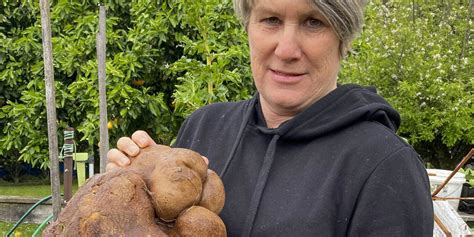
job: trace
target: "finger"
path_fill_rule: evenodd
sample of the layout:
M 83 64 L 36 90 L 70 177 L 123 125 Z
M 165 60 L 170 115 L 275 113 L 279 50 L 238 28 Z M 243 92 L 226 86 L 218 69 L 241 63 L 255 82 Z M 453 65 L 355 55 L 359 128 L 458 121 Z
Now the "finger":
M 120 167 L 128 166 L 130 163 L 131 162 L 129 158 L 123 153 L 119 150 L 114 148 L 110 150 L 109 151 L 107 154 L 108 164 L 113 164 L 117 166 L 122 166 Z
M 140 148 L 144 148 L 149 146 L 152 145 L 156 145 L 155 141 L 151 138 L 147 132 L 140 130 L 138 130 L 132 134 L 132 141 L 134 141 Z
M 207 165 L 209 165 L 209 159 L 207 157 L 203 156 L 201 156 L 204 160 Z
M 108 163 L 106 166 L 106 172 L 112 171 L 113 170 L 120 169 L 121 167 L 116 165 L 115 163 Z
M 117 142 L 117 148 L 121 151 L 127 155 L 131 156 L 135 156 L 139 154 L 140 149 L 137 144 L 128 137 L 121 137 Z

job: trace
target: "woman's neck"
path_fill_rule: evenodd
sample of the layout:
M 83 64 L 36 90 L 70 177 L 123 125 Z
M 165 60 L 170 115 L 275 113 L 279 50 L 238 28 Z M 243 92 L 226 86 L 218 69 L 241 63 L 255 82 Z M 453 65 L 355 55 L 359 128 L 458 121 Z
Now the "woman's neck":
M 287 118 L 281 117 L 277 117 L 275 118 L 265 119 L 266 123 L 268 128 L 276 128 L 278 127 L 284 122 L 291 119 L 293 117 L 285 117 Z
M 275 128 L 279 127 L 282 123 L 293 118 L 298 112 L 294 111 L 279 109 L 272 108 L 268 103 L 260 97 L 260 102 L 262 111 L 266 124 L 268 128 Z

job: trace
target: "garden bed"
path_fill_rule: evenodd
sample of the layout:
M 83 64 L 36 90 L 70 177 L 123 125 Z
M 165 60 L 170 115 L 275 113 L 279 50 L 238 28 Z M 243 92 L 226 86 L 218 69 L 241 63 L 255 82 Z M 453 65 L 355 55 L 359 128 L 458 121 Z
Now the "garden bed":
M 7 222 L 15 222 L 19 220 L 33 205 L 42 198 L 25 197 L 17 196 L 0 196 L 0 220 Z M 40 223 L 53 213 L 51 201 L 50 200 L 36 207 L 24 221 L 24 223 Z

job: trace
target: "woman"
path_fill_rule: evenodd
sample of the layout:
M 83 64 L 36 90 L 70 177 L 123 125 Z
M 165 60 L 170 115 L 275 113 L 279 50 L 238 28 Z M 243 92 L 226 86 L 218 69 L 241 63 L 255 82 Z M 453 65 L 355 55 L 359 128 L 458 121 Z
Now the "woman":
M 342 59 L 347 52 L 350 44 L 361 29 L 365 1 L 267 0 L 234 0 L 234 6 L 248 33 L 253 77 L 258 93 L 250 100 L 232 103 L 217 103 L 202 108 L 193 113 L 183 124 L 178 135 L 176 146 L 195 150 L 209 159 L 209 167 L 220 174 L 226 189 L 226 203 L 221 215 L 227 227 L 229 236 L 432 236 L 433 224 L 433 211 L 426 172 L 415 151 L 395 134 L 401 120 L 398 113 L 373 91 L 354 85 L 337 86 L 337 77 Z M 109 151 L 109 169 L 129 164 L 128 156 L 135 156 L 141 147 L 154 143 L 146 133 L 139 131 L 130 138 L 120 138 L 116 149 Z

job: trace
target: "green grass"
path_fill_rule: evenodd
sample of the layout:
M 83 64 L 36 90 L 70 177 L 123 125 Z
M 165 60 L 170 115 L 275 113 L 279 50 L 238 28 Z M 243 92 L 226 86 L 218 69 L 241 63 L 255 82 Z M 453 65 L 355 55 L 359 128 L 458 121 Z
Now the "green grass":
M 20 185 L 16 185 L 10 184 L 12 185 L 0 185 L 0 194 L 6 196 L 16 196 L 35 197 L 39 198 L 44 197 L 51 195 L 51 189 L 50 185 L 41 184 L 37 185 L 26 185 L 22 184 Z M 77 184 L 73 184 L 73 193 L 74 193 L 78 190 Z M 63 187 L 61 184 L 61 194 L 63 191 Z
M 40 224 L 32 224 L 22 223 L 22 224 L 18 226 L 18 227 L 15 231 L 11 236 L 13 237 L 18 236 L 32 236 L 35 231 L 39 225 Z M 0 236 L 6 236 L 7 232 L 8 233 L 15 223 L 12 223 L 0 221 Z
M 51 195 L 51 188 L 49 184 L 15 184 L 11 183 L 1 182 L 0 187 L 0 195 L 5 196 L 20 196 L 27 197 L 42 198 Z M 23 237 L 28 236 L 32 236 L 39 224 L 22 223 L 11 236 L 13 237 L 17 236 L 21 236 Z M 5 222 L 0 220 L 0 237 L 6 236 L 15 223 Z M 73 184 L 73 194 L 78 190 L 77 184 Z M 61 185 L 61 194 L 63 191 L 63 185 Z

